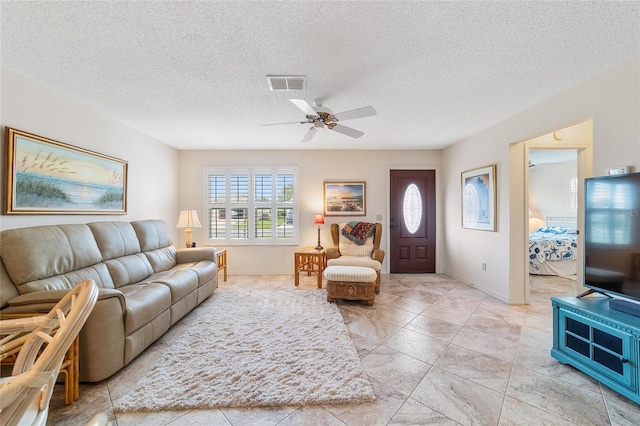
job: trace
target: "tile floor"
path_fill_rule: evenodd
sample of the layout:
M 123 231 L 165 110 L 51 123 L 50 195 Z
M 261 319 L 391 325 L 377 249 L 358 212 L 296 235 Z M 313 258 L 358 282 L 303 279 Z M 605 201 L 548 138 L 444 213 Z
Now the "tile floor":
M 383 275 L 381 292 L 372 307 L 356 302 L 339 301 L 338 305 L 378 397 L 374 403 L 296 407 L 292 406 L 264 409 L 230 409 L 138 414 L 114 414 L 111 403 L 122 395 L 170 345 L 172 336 L 178 335 L 199 309 L 207 309 L 206 301 L 189 316 L 184 318 L 126 368 L 107 380 L 96 384 L 81 384 L 80 399 L 70 406 L 64 406 L 61 389 L 57 389 L 52 400 L 49 425 L 82 425 L 96 412 L 106 412 L 116 425 L 406 425 L 640 425 L 640 407 L 576 370 L 555 361 L 549 354 L 552 343 L 552 317 L 549 296 L 573 294 L 573 281 L 561 278 L 537 277 L 532 280 L 531 304 L 527 306 L 509 306 L 469 286 L 443 275 L 419 274 L 415 275 Z M 221 282 L 217 292 L 232 291 L 235 286 L 262 288 L 293 287 L 293 276 L 230 276 L 226 283 Z M 314 277 L 303 277 L 299 288 L 304 291 L 318 291 Z

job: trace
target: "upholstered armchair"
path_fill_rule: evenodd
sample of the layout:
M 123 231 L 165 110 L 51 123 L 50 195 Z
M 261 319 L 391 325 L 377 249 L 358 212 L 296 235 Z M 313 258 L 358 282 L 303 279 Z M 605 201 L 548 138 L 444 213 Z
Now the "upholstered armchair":
M 385 253 L 380 247 L 381 236 L 382 232 L 382 226 L 379 222 L 374 224 L 373 231 L 364 241 L 364 243 L 360 245 L 346 237 L 342 232 L 345 227 L 349 223 L 331 224 L 331 233 L 334 247 L 326 249 L 327 266 L 339 265 L 346 266 L 354 266 L 369 267 L 375 270 L 377 275 L 375 287 L 375 292 L 379 294 L 380 288 L 380 272 Z

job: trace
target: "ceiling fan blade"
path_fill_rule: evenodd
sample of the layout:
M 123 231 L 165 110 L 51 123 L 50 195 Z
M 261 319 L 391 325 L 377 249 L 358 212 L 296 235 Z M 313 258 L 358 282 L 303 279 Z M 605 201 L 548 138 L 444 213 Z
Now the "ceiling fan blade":
M 364 107 L 343 112 L 335 114 L 333 114 L 337 121 L 341 121 L 370 116 L 376 115 L 377 113 L 375 109 L 371 106 L 366 106 L 368 107 Z
M 352 128 L 338 124 L 334 125 L 336 126 L 331 127 L 331 130 L 333 130 L 343 134 L 354 138 L 358 138 L 365 134 L 362 132 Z
M 311 115 L 313 116 L 317 115 L 317 113 L 309 103 L 304 100 L 298 99 L 290 99 L 291 102 L 295 105 L 307 115 Z
M 291 124 L 305 124 L 306 122 L 295 121 L 293 122 L 284 122 L 276 123 L 262 124 L 259 126 L 270 126 L 274 125 Z
M 309 142 L 313 137 L 315 135 L 316 131 L 315 127 L 311 127 L 309 131 L 308 131 L 300 142 L 303 143 Z

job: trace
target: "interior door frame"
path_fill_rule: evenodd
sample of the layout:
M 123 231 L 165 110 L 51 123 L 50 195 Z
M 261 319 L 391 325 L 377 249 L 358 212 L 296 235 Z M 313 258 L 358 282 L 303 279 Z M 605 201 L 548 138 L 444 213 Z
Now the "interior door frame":
M 529 272 L 527 258 L 529 195 L 529 149 L 577 149 L 578 200 L 577 223 L 579 233 L 578 237 L 577 264 L 577 279 L 576 294 L 583 292 L 583 275 L 584 225 L 583 221 L 584 211 L 584 189 L 582 183 L 584 179 L 593 175 L 593 124 L 591 118 L 581 123 L 591 122 L 591 132 L 589 137 L 582 141 L 555 141 L 551 143 L 534 141 L 534 138 L 511 144 L 509 148 L 510 180 L 510 227 L 509 243 L 511 256 L 509 260 L 509 304 L 528 304 L 530 292 Z
M 389 233 L 390 222 L 389 221 L 391 204 L 390 201 L 390 189 L 391 185 L 390 176 L 391 170 L 435 170 L 436 225 L 436 259 L 435 263 L 436 269 L 436 273 L 442 273 L 442 258 L 439 254 L 442 248 L 442 222 L 439 218 L 443 217 L 442 212 L 443 206 L 441 186 L 441 165 L 393 165 L 387 167 L 386 174 L 386 218 L 381 221 L 384 229 L 383 236 Z M 389 257 L 385 256 L 382 268 L 382 273 L 390 273 L 390 268 Z M 384 238 L 385 242 L 385 253 L 390 253 L 391 238 Z

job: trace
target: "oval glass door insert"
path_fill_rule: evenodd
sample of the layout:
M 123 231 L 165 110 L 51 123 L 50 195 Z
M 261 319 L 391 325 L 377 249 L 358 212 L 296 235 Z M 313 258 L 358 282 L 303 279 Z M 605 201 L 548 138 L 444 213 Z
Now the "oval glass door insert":
M 422 213 L 422 205 L 420 192 L 417 186 L 412 182 L 407 188 L 405 192 L 403 204 L 403 217 L 405 225 L 409 232 L 413 235 L 418 229 L 421 221 Z

